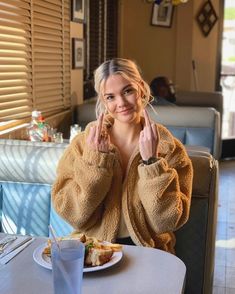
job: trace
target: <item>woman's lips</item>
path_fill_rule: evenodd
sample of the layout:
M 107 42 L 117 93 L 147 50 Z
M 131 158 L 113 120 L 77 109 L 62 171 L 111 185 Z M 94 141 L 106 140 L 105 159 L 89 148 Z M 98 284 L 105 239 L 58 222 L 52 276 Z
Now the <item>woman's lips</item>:
M 117 112 L 120 114 L 126 114 L 130 112 L 131 110 L 132 112 L 132 108 L 130 108 Z

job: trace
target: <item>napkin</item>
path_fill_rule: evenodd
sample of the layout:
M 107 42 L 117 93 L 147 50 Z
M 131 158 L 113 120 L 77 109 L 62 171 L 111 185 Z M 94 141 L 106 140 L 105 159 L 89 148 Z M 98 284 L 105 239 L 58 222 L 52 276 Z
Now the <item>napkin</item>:
M 7 263 L 18 254 L 25 248 L 30 244 L 31 244 L 34 239 L 35 238 L 33 238 L 29 236 L 17 236 L 17 239 L 14 241 L 8 246 L 6 248 L 4 251 L 4 253 L 0 254 L 0 264 L 2 265 Z

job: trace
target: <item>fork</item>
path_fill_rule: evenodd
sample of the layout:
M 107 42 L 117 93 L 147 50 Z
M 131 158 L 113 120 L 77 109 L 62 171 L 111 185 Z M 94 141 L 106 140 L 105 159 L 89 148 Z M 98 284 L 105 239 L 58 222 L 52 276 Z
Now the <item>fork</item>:
M 15 236 L 10 236 L 5 238 L 3 239 L 5 240 L 0 241 L 0 254 L 1 254 L 3 253 L 5 248 L 9 245 L 15 240 L 18 238 Z

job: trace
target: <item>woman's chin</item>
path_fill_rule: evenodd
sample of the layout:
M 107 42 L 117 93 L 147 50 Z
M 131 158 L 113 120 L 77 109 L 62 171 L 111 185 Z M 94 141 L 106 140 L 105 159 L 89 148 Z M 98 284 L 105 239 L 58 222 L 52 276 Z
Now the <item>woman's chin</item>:
M 138 116 L 136 114 L 132 113 L 128 115 L 119 115 L 114 118 L 120 122 L 125 123 L 134 123 L 138 120 Z

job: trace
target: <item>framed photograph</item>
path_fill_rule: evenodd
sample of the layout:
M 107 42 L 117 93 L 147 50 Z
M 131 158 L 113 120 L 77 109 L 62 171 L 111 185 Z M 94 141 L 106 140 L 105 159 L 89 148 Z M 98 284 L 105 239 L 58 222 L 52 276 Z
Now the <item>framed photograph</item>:
M 84 23 L 85 21 L 85 0 L 72 0 L 72 6 L 71 4 L 72 10 L 72 21 L 77 22 Z
M 84 43 L 84 39 L 74 38 L 72 40 L 72 69 L 75 69 L 84 68 L 85 58 L 85 52 Z
M 171 27 L 172 23 L 173 14 L 174 10 L 173 5 L 170 3 L 165 3 L 161 2 L 159 5 L 155 3 L 153 5 L 152 11 L 152 15 L 151 24 L 155 26 L 167 27 Z

